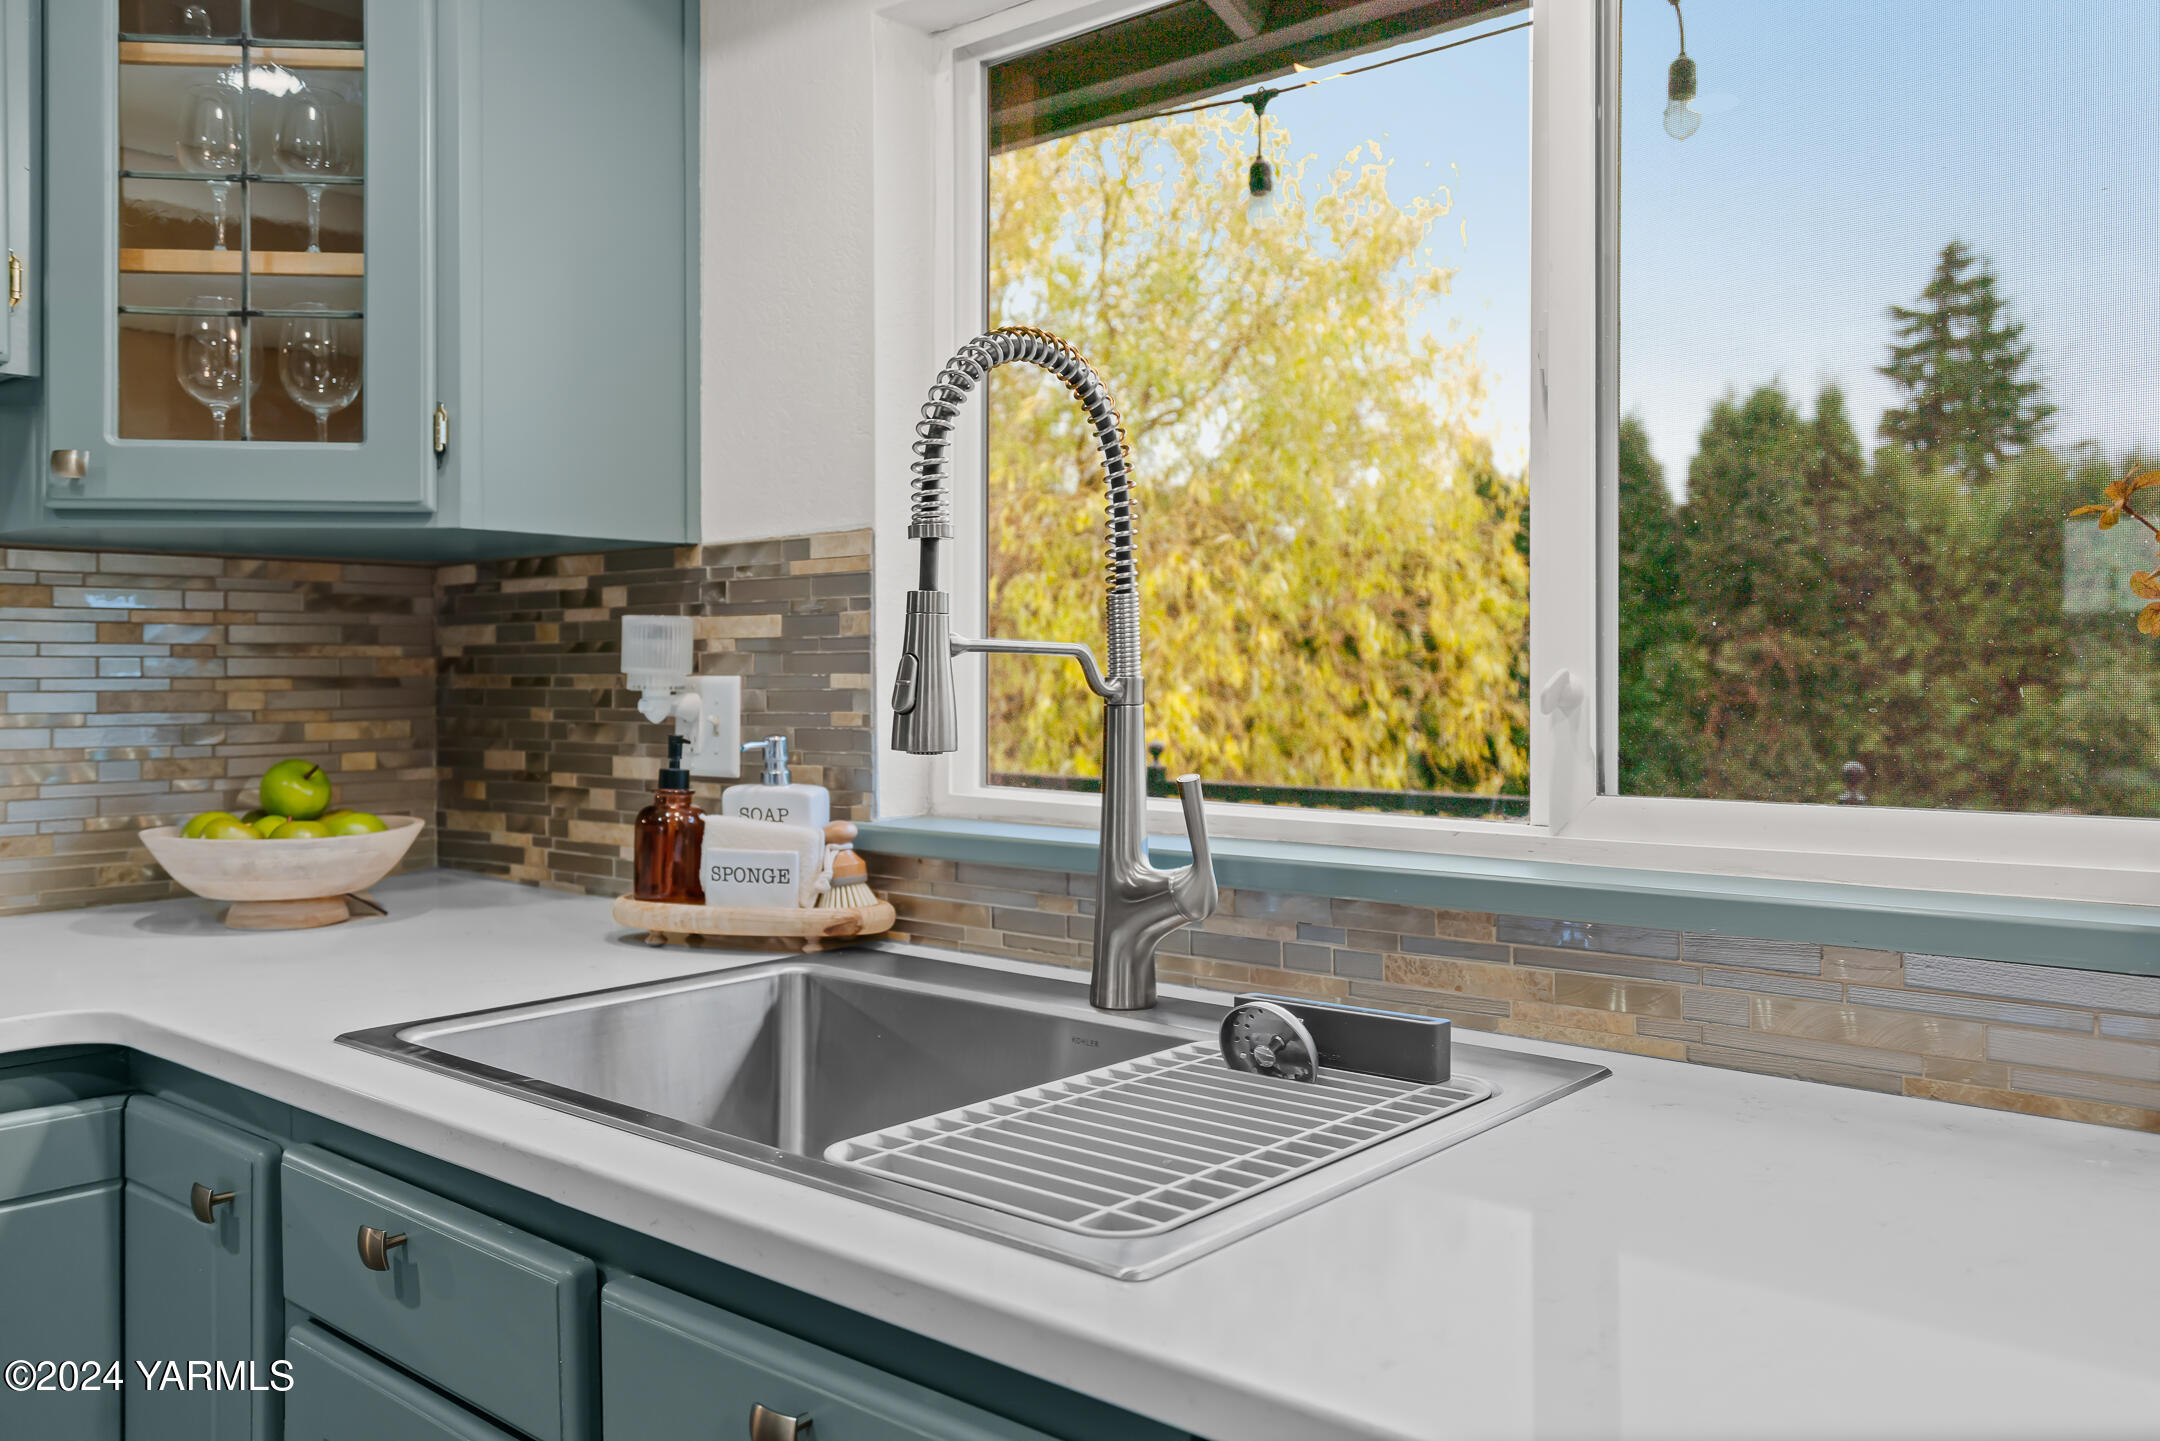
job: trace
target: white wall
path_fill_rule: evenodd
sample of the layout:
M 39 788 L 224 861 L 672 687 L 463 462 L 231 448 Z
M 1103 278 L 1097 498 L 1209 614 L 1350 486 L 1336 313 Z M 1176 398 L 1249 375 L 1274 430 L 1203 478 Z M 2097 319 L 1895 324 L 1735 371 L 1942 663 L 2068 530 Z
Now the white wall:
M 707 541 L 754 539 L 869 526 L 873 500 L 873 36 L 879 26 L 877 0 L 704 0 L 702 15 L 706 121 L 703 208 L 703 527 Z

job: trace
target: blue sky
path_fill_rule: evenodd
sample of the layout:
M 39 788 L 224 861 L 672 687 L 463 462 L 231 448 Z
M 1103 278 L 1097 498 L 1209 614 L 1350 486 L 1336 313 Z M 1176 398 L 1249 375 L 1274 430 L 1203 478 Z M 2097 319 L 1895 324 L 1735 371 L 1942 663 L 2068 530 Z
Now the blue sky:
M 1685 0 L 1690 54 L 1698 61 L 1702 128 L 1684 143 L 1663 133 L 1666 70 L 1678 47 L 1667 0 L 1627 0 L 1623 24 L 1621 406 L 1641 418 L 1677 492 L 1709 408 L 1723 395 L 1778 380 L 1809 406 L 1822 383 L 1840 384 L 1866 443 L 1894 393 L 1876 371 L 1891 333 L 1885 307 L 1913 299 L 1946 239 L 1962 238 L 1991 260 L 2060 410 L 2052 440 L 2097 443 L 2112 457 L 2160 440 L 2160 80 L 2160 0 Z M 1434 258 L 1458 269 L 1454 296 L 1428 319 L 1477 329 L 1493 387 L 1486 418 L 1504 460 L 1520 458 L 1528 410 L 1529 36 L 1519 32 L 1279 98 L 1271 109 L 1291 130 L 1289 153 L 1331 164 L 1359 142 L 1378 137 L 1395 163 L 1390 183 L 1398 199 L 1448 186 L 1455 211 L 1433 234 Z
M 1268 114 L 1289 128 L 1290 145 L 1277 162 L 1312 156 L 1309 184 L 1356 147 L 1376 138 L 1392 163 L 1389 194 L 1399 202 L 1447 188 L 1454 209 L 1433 228 L 1429 246 L 1435 263 L 1458 269 L 1448 301 L 1435 307 L 1424 323 L 1439 329 L 1454 321 L 1477 333 L 1490 387 L 1486 418 L 1503 465 L 1521 465 L 1526 443 L 1529 337 L 1529 33 L 1521 31 L 1289 94 L 1272 101 Z M 1520 13 L 1484 25 L 1314 70 L 1319 76 L 1521 22 Z
M 1866 443 L 1894 393 L 1874 371 L 1890 335 L 1885 306 L 1913 299 L 1944 241 L 1956 235 L 1991 259 L 2060 409 L 2053 440 L 2098 442 L 2112 456 L 2160 436 L 2160 67 L 2160 4 L 2152 0 L 1825 0 L 1684 0 L 1689 53 L 1698 63 L 1702 128 L 1684 143 L 1662 133 L 1666 69 L 1677 50 L 1673 12 L 1665 0 L 1628 0 L 1623 31 L 1622 407 L 1641 416 L 1676 491 L 1709 407 L 1723 393 L 1780 378 L 1807 405 L 1823 381 L 1840 382 Z

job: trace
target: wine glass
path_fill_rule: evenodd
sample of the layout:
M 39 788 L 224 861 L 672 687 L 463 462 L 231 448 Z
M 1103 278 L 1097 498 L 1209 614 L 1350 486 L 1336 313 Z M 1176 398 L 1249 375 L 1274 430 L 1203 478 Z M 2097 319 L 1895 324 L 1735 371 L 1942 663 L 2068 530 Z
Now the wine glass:
M 227 415 L 238 402 L 242 384 L 243 348 L 239 318 L 228 314 L 190 314 L 177 318 L 174 351 L 175 375 L 184 392 L 211 411 L 214 421 L 214 441 L 224 442 Z M 220 308 L 230 303 L 225 295 L 196 296 L 191 304 L 202 309 Z
M 222 176 L 237 174 L 242 168 L 244 143 L 239 97 L 229 86 L 212 82 L 190 90 L 182 138 L 176 143 L 176 156 L 182 169 L 192 173 Z M 214 250 L 226 251 L 227 211 L 231 182 L 220 178 L 210 184 L 216 227 Z
M 359 326 L 353 319 L 323 315 L 305 315 L 286 319 L 279 361 L 280 378 L 287 393 L 297 404 L 315 414 L 319 442 L 327 444 L 330 417 L 354 403 L 361 389 L 362 373 Z
M 303 176 L 334 176 L 346 173 L 347 163 L 330 109 L 323 99 L 303 89 L 288 98 L 283 108 L 274 145 L 274 156 L 285 173 Z M 308 204 L 310 254 L 320 252 L 322 184 L 303 184 Z

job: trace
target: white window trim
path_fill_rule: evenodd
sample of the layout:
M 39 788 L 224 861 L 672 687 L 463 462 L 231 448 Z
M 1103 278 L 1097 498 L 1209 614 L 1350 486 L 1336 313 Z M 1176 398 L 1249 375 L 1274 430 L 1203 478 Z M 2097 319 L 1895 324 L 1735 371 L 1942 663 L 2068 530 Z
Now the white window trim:
M 1528 825 L 1210 802 L 1210 832 L 1226 837 L 1756 877 L 1769 882 L 1832 881 L 1915 890 L 2151 905 L 2160 899 L 2160 820 L 1639 798 L 1598 792 L 1616 778 L 1614 660 L 1603 640 L 1615 602 L 1616 236 L 1613 208 L 1601 202 L 1615 166 L 1598 108 L 1618 47 L 1605 44 L 1600 27 L 1617 24 L 1618 0 L 1533 0 L 1531 129 L 1533 391 L 1529 430 L 1531 510 L 1531 813 Z M 876 681 L 890 683 L 905 593 L 914 583 L 915 547 L 905 539 L 912 424 L 932 374 L 985 324 L 985 66 L 1160 3 L 1156 0 L 1033 0 L 986 14 L 998 0 L 900 0 L 876 20 L 875 343 L 877 602 Z M 1100 812 L 1093 796 L 984 786 L 984 661 L 968 656 L 955 665 L 963 747 L 951 757 L 917 758 L 890 750 L 890 713 L 878 715 L 878 813 L 1093 827 Z M 951 485 L 956 539 L 946 546 L 955 631 L 984 635 L 986 515 L 979 401 L 954 456 Z M 1177 803 L 1158 799 L 1148 806 L 1151 833 L 1183 835 Z M 1541 705 L 1548 688 L 1580 691 L 1573 707 Z M 1158 673 L 1176 658 L 1150 656 Z M 1139 554 L 1148 556 L 1144 509 Z

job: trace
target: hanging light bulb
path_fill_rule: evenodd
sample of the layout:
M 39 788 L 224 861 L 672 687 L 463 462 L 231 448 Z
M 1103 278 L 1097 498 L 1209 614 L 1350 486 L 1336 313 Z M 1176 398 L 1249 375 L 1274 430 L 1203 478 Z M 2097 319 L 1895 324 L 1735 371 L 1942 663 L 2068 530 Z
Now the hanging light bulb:
M 1701 123 L 1701 115 L 1688 104 L 1697 96 L 1697 73 L 1695 61 L 1686 54 L 1684 20 L 1679 0 L 1669 0 L 1675 11 L 1680 37 L 1680 52 L 1668 70 L 1668 104 L 1664 113 L 1664 129 L 1673 139 L 1683 141 L 1695 134 Z
M 1256 132 L 1254 155 L 1247 169 L 1247 222 L 1258 227 L 1270 224 L 1277 216 L 1277 180 L 1275 168 L 1263 154 L 1264 115 L 1267 104 L 1279 91 L 1263 89 L 1243 98 L 1254 110 Z

